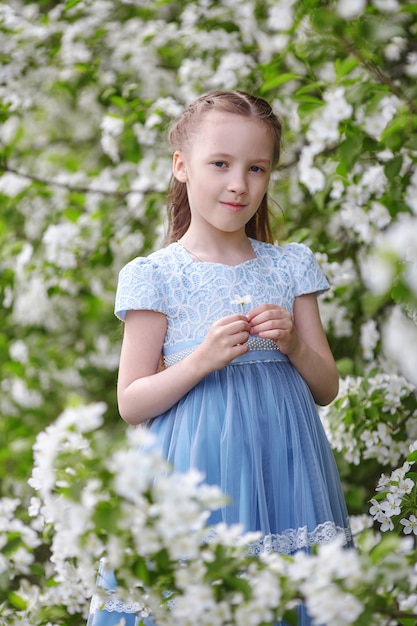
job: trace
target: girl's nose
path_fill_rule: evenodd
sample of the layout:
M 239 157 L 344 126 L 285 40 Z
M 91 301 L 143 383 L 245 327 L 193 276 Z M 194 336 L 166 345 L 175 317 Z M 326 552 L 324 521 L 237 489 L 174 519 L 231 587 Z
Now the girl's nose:
M 239 195 L 247 193 L 248 189 L 246 177 L 244 174 L 240 173 L 234 172 L 230 177 L 228 184 L 228 190 L 235 193 Z

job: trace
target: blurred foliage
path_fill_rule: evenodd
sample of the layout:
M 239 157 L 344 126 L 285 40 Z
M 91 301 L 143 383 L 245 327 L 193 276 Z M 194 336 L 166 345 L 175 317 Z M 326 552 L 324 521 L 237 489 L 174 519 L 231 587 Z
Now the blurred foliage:
M 122 328 L 112 314 L 119 268 L 136 255 L 146 255 L 161 244 L 165 226 L 164 203 L 170 172 L 170 153 L 166 138 L 170 123 L 191 99 L 211 89 L 242 89 L 267 98 L 284 120 L 283 155 L 269 193 L 277 239 L 306 242 L 316 252 L 333 289 L 321 299 L 323 321 L 344 382 L 339 399 L 325 416 L 330 440 L 334 445 L 351 513 L 366 513 L 380 473 L 399 462 L 417 436 L 414 356 L 417 339 L 406 323 L 416 326 L 417 104 L 417 4 L 406 1 L 328 1 L 229 0 L 225 3 L 178 0 L 82 0 L 26 2 L 0 3 L 0 408 L 0 479 L 2 496 L 22 498 L 23 512 L 31 491 L 26 484 L 32 468 L 32 446 L 36 436 L 71 403 L 104 401 L 108 407 L 104 430 L 110 438 L 122 434 L 125 426 L 117 417 L 115 390 Z M 406 317 L 397 355 L 385 329 L 396 308 Z M 378 424 L 394 425 L 394 459 L 385 455 L 386 444 Z M 373 449 L 359 437 L 369 427 L 374 433 Z M 389 396 L 396 381 L 407 393 Z M 385 387 L 371 384 L 378 373 L 386 379 Z

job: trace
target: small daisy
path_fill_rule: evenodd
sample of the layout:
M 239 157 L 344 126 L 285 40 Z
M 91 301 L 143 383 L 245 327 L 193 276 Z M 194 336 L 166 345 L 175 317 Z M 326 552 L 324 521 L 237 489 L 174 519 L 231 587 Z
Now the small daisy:
M 235 294 L 235 296 L 233 300 L 231 300 L 230 304 L 235 305 L 239 305 L 241 306 L 242 314 L 244 313 L 244 309 L 246 304 L 250 304 L 252 301 L 252 296 L 248 295 L 242 296 Z

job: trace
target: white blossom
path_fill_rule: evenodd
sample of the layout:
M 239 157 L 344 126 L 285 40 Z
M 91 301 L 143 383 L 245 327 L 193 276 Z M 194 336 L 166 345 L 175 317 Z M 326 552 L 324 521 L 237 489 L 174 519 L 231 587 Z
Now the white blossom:
M 252 302 L 252 296 L 247 294 L 248 295 L 241 296 L 237 294 L 236 293 L 234 297 L 230 302 L 231 305 L 239 305 L 241 308 L 242 314 L 244 311 L 245 305 L 253 303 Z
M 357 17 L 365 10 L 366 6 L 366 0 L 338 0 L 337 7 L 337 11 L 339 15 L 343 18 L 347 20 Z
M 23 191 L 30 185 L 30 181 L 24 177 L 11 172 L 4 172 L 0 177 L 0 193 L 10 197 L 15 197 Z
M 405 535 L 409 534 L 414 533 L 412 534 L 417 535 L 417 519 L 415 515 L 409 515 L 411 516 L 407 519 L 401 519 L 400 522 L 404 527 L 403 531 Z
M 370 319 L 361 326 L 360 340 L 363 351 L 364 358 L 368 360 L 373 359 L 374 350 L 379 340 L 379 332 L 376 323 L 374 319 Z
M 375 7 L 379 9 L 381 11 L 386 12 L 388 13 L 397 11 L 400 7 L 400 6 L 397 0 L 371 0 Z
M 59 224 L 53 224 L 49 225 L 43 236 L 43 241 L 45 248 L 45 256 L 48 262 L 52 263 L 63 269 L 75 268 L 77 261 L 75 251 L 78 242 L 77 240 L 79 233 L 79 227 L 75 224 L 71 222 L 64 222 Z
M 390 61 L 399 61 L 401 57 L 402 51 L 407 47 L 407 42 L 405 38 L 397 36 L 394 36 L 387 45 L 384 53 L 386 58 Z
M 388 355 L 396 361 L 406 377 L 417 386 L 417 326 L 403 314 L 399 307 L 394 307 L 387 321 L 383 330 L 383 341 L 384 349 Z
M 407 56 L 407 62 L 405 65 L 405 71 L 407 75 L 413 78 L 417 77 L 417 53 L 415 52 L 410 52 Z
M 313 194 L 323 190 L 325 186 L 325 177 L 322 171 L 315 167 L 307 168 L 300 169 L 300 180 L 307 188 L 310 193 Z
M 279 0 L 273 4 L 275 5 L 269 7 L 267 24 L 269 29 L 273 31 L 287 31 L 292 27 L 293 21 L 293 5 L 295 4 L 295 0 Z
M 29 350 L 27 344 L 21 340 L 17 340 L 11 344 L 10 343 L 9 350 L 10 356 L 12 360 L 17 361 L 23 363 L 27 363 L 29 358 Z
M 381 503 L 381 508 L 384 513 L 390 517 L 395 515 L 399 515 L 401 511 L 400 505 L 401 499 L 397 495 L 392 493 L 388 493 L 385 500 Z

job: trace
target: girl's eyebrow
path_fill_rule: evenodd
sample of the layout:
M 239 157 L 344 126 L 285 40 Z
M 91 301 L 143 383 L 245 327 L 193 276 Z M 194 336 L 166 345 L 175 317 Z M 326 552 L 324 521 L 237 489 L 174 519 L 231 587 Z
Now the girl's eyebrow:
M 209 154 L 208 158 L 211 160 L 211 159 L 215 159 L 219 160 L 223 159 L 228 160 L 232 158 L 234 158 L 234 156 L 226 153 L 212 153 L 214 154 Z M 248 159 L 248 161 L 252 162 L 256 162 L 271 163 L 270 159 L 261 157 L 259 158 L 252 158 Z

